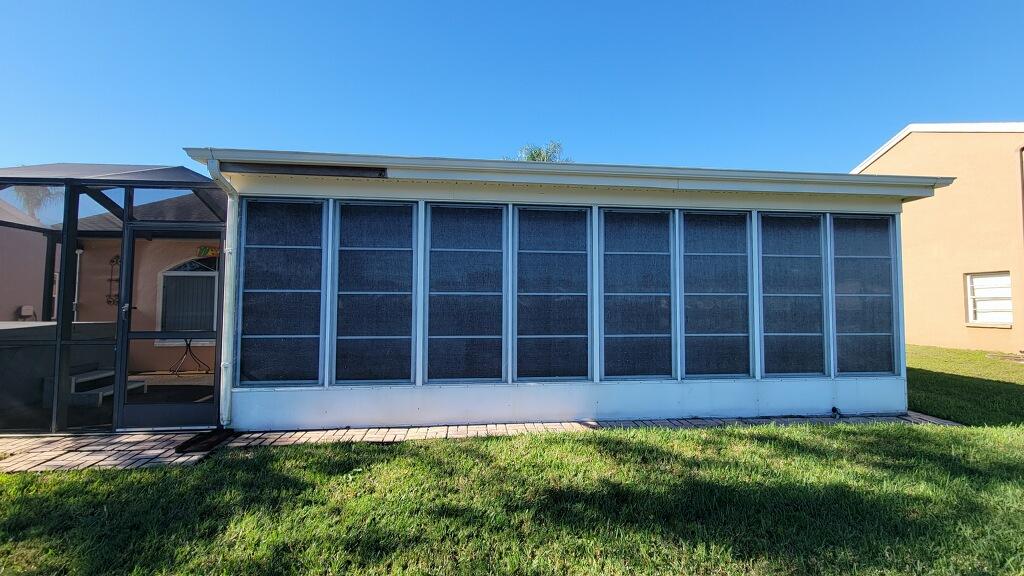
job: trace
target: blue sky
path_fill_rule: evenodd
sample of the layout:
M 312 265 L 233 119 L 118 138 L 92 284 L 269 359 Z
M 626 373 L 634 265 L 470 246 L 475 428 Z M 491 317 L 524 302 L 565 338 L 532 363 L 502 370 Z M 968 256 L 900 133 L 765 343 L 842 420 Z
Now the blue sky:
M 575 161 L 782 170 L 847 171 L 908 122 L 1024 120 L 1024 76 L 1021 72 L 1023 5 L 1022 1 L 618 2 L 236 2 L 6 2 L 2 7 L 0 118 L 0 166 L 62 161 L 182 164 L 201 170 L 179 150 L 184 146 L 218 146 L 342 152 L 495 158 L 512 155 L 523 143 L 560 140 Z

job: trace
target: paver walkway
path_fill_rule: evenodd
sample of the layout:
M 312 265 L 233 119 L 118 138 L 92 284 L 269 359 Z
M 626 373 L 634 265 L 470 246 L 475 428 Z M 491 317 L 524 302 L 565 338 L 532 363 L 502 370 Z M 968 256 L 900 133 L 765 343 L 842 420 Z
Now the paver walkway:
M 465 425 L 387 428 L 353 428 L 307 431 L 244 432 L 229 439 L 219 447 L 277 446 L 310 443 L 349 442 L 398 442 L 408 440 L 439 438 L 457 438 L 636 427 L 699 428 L 728 426 L 816 424 L 830 425 L 840 423 L 876 423 L 883 422 L 956 426 L 960 424 L 914 412 L 901 416 L 857 416 L 840 418 L 814 417 L 637 420 Z M 0 472 L 39 471 L 93 468 L 131 468 L 161 465 L 194 463 L 205 457 L 209 452 L 178 454 L 174 448 L 195 434 L 186 432 L 169 433 L 122 433 L 79 435 L 40 435 L 0 436 Z

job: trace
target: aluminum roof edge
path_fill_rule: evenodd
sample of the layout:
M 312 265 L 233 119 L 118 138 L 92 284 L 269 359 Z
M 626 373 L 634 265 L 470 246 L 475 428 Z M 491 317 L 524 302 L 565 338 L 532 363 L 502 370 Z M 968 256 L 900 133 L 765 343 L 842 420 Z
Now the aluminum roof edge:
M 532 184 L 723 190 L 732 191 L 843 193 L 894 196 L 917 198 L 932 196 L 934 188 L 949 185 L 953 178 L 746 170 L 733 170 L 627 165 L 525 162 L 521 161 L 321 153 L 239 149 L 185 148 L 186 153 L 195 160 L 205 164 L 211 157 L 221 162 L 264 164 L 377 167 L 387 169 L 388 179 L 488 182 Z

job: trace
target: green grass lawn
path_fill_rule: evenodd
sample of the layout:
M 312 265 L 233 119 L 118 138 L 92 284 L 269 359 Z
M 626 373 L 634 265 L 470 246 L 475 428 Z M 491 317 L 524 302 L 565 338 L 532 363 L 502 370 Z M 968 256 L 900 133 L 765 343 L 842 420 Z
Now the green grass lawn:
M 908 349 L 908 391 L 909 409 L 971 425 L 1024 424 L 1024 364 L 989 357 L 989 352 L 958 350 L 911 345 Z
M 0 574 L 102 573 L 249 574 L 448 574 L 1024 574 L 1024 427 L 1017 425 L 954 428 L 889 424 L 676 430 L 638 429 L 459 440 L 412 441 L 393 445 L 343 444 L 224 450 L 193 467 L 0 475 Z M 977 418 L 1012 420 L 1008 400 L 989 407 L 984 386 L 973 395 L 960 389 L 989 381 L 1014 386 L 1020 367 L 970 355 L 985 371 L 953 385 L 934 375 L 964 368 L 955 354 L 913 350 L 912 407 L 927 400 L 951 410 L 937 415 L 966 421 L 968 398 L 985 407 Z M 950 387 L 953 400 L 935 399 Z

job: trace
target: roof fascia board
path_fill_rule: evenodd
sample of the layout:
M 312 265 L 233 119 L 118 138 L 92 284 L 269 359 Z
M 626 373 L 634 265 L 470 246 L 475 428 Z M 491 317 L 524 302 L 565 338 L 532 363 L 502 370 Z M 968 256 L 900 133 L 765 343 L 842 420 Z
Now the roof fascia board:
M 932 195 L 933 188 L 948 185 L 953 179 L 922 177 L 705 169 L 592 164 L 552 164 L 514 161 L 358 155 L 226 149 L 186 148 L 186 152 L 195 160 L 206 163 L 212 156 L 221 162 L 350 166 L 386 166 L 388 179 L 487 182 L 518 184 L 718 190 L 722 191 L 835 193 L 896 196 L 907 198 L 918 198 Z
M 980 123 L 911 123 L 906 126 L 850 171 L 851 174 L 860 174 L 872 164 L 910 134 L 915 132 L 928 133 L 1012 133 L 1019 132 L 1024 133 L 1024 122 L 984 122 Z

